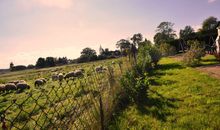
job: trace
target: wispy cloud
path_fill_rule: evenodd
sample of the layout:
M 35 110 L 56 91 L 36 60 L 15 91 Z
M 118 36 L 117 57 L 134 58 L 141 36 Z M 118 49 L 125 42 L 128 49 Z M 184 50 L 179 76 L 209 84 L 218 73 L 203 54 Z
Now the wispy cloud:
M 218 0 L 208 0 L 208 3 L 213 3 L 217 1 Z
M 73 4 L 73 0 L 20 0 L 17 2 L 23 5 L 23 6 L 27 8 L 39 6 L 42 7 L 49 7 L 53 8 L 52 7 L 64 9 L 70 8 Z

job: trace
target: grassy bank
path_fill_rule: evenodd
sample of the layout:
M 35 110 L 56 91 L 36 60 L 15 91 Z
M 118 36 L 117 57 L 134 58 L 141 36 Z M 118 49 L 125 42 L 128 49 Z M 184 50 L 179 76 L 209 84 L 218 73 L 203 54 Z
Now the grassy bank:
M 136 130 L 155 129 L 199 129 L 197 130 L 206 129 L 220 129 L 220 80 L 213 78 L 209 76 L 205 73 L 199 71 L 193 68 L 185 67 L 179 62 L 171 58 L 165 58 L 160 61 L 160 66 L 151 74 L 150 79 L 150 89 L 148 92 L 148 96 L 145 101 L 141 104 L 136 105 L 130 105 L 124 110 L 120 112 L 115 116 L 114 120 L 108 129 L 132 129 Z M 211 58 L 206 58 L 207 61 L 203 61 L 202 64 L 206 65 L 212 63 L 212 59 L 208 60 Z

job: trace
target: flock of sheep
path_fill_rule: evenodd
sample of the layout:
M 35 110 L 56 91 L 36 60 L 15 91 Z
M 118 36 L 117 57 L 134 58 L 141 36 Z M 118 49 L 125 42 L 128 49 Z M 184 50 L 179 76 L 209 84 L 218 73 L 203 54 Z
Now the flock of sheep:
M 0 84 L 0 92 L 2 92 L 16 90 L 22 91 L 26 89 L 30 89 L 30 85 L 28 85 L 26 81 L 22 80 L 15 80 L 17 81 L 12 81 L 5 84 Z M 84 74 L 85 70 L 81 68 L 79 69 L 78 69 L 74 71 L 72 71 L 66 74 L 64 73 L 60 73 L 54 72 L 54 74 L 52 74 L 52 78 L 51 76 L 52 81 L 59 81 L 61 82 L 63 80 L 67 80 L 71 78 L 79 78 L 84 76 Z M 40 79 L 36 79 L 34 83 L 35 87 L 38 87 L 43 85 L 48 81 L 44 78 L 38 78 Z M 94 68 L 97 73 L 102 73 L 107 70 L 107 68 L 102 66 L 98 66 Z

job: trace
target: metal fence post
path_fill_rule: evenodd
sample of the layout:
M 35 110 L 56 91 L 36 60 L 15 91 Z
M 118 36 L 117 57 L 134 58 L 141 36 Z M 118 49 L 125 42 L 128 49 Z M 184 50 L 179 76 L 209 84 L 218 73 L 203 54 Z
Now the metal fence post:
M 101 127 L 101 130 L 102 130 L 106 129 L 104 127 L 104 117 L 103 104 L 101 94 L 100 95 L 99 101 L 100 105 L 100 121 L 101 125 L 100 123 Z

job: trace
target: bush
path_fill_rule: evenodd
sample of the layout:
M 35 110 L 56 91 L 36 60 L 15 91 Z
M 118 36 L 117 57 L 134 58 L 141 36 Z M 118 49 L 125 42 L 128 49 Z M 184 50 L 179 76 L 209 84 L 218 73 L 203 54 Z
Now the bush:
M 143 69 L 143 71 L 149 70 L 149 69 L 154 67 L 155 66 L 156 66 L 159 61 L 161 57 L 161 52 L 160 54 L 159 48 L 158 50 L 155 46 L 149 45 L 145 45 L 141 47 L 141 49 L 140 47 L 138 51 L 137 64 L 138 66 Z
M 149 84 L 149 81 L 147 77 L 147 74 L 142 71 L 142 69 L 141 69 L 136 66 L 131 70 L 133 71 L 127 71 L 123 77 L 121 79 L 121 84 L 125 93 L 125 97 L 131 102 L 139 103 L 143 101 L 147 96 L 147 92 Z
M 199 65 L 200 62 L 202 57 L 205 56 L 205 50 L 204 43 L 202 42 L 200 42 L 196 40 L 194 41 L 188 41 L 187 43 L 190 47 L 190 49 L 184 54 L 183 59 L 184 64 L 188 66 L 195 66 Z
M 176 52 L 177 52 L 175 47 L 167 43 L 162 43 L 159 47 L 160 53 L 161 51 L 162 56 L 171 56 L 176 54 Z

